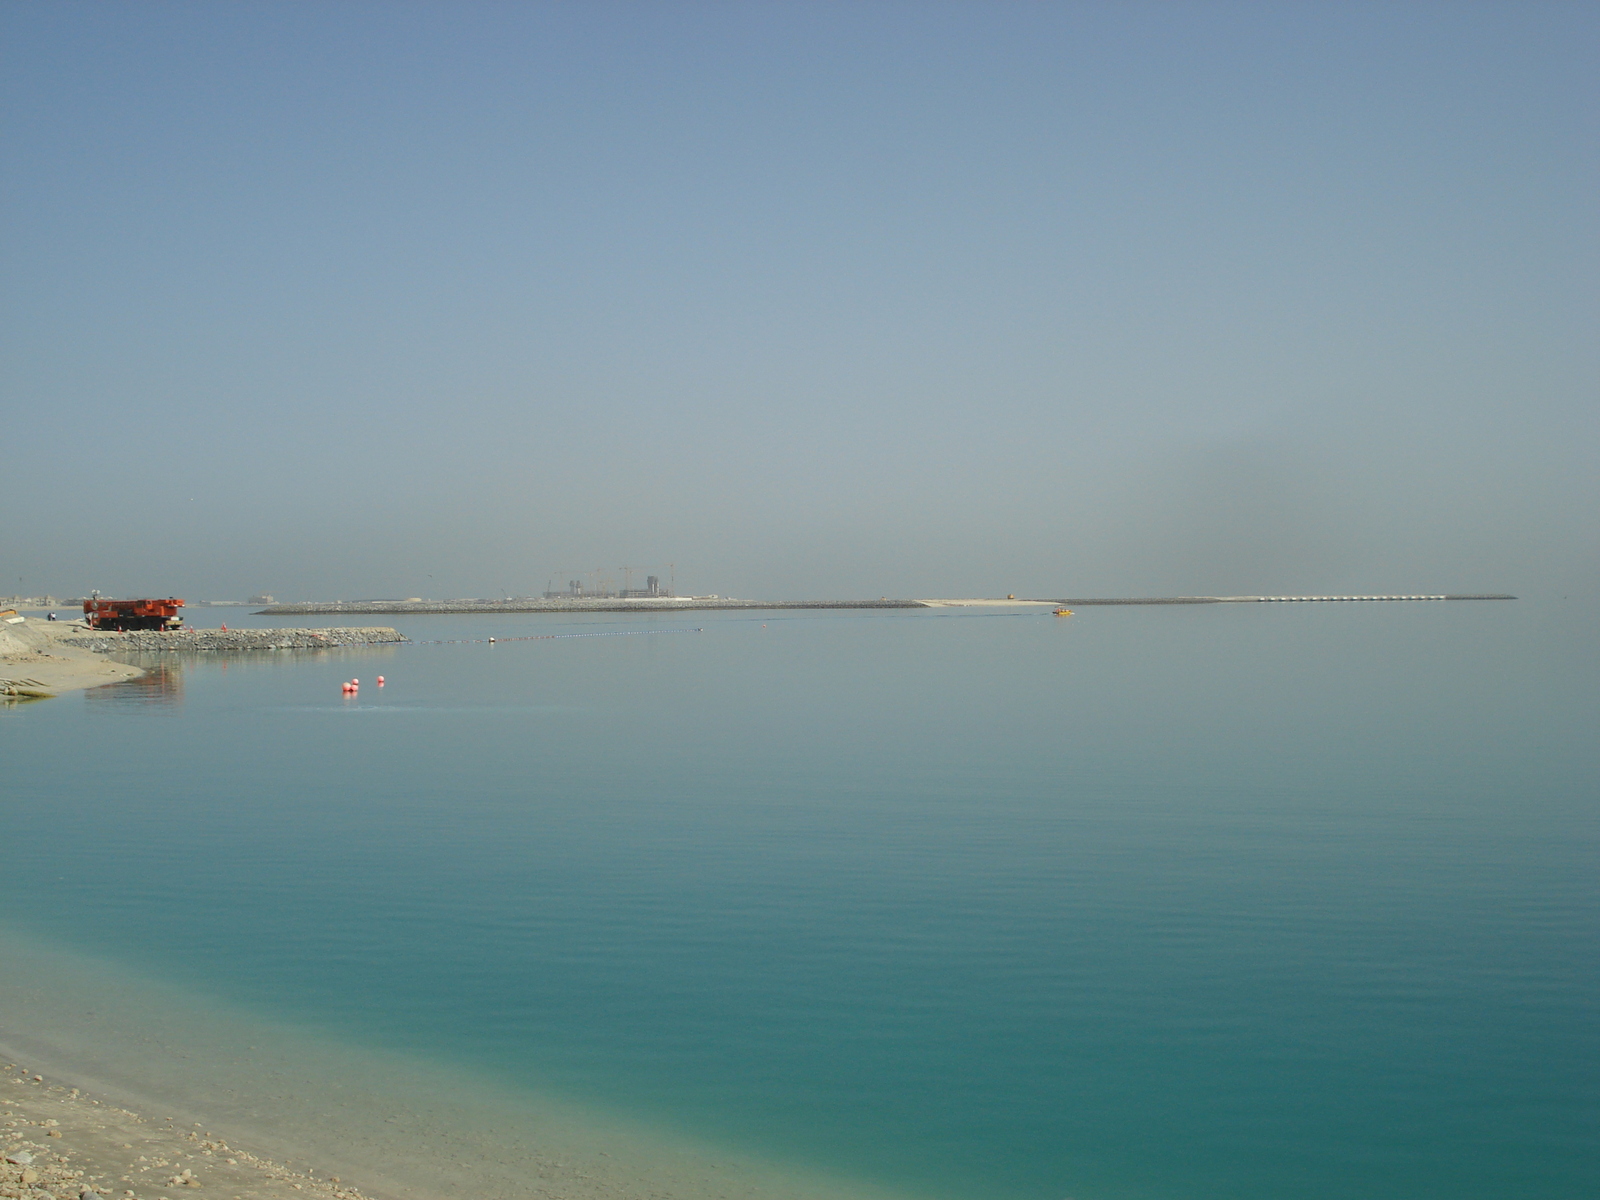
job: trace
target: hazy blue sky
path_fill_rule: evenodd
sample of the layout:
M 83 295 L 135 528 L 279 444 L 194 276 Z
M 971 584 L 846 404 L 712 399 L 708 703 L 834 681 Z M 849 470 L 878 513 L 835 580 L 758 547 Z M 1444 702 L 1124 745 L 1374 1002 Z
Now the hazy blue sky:
M 306 598 L 523 594 L 575 567 L 673 562 L 686 590 L 765 597 L 1441 589 L 1535 592 L 1592 581 L 1599 553 L 1597 156 L 1600 5 L 1444 3 L 50 3 L 0 6 L 0 246 L 4 267 L 0 589 Z

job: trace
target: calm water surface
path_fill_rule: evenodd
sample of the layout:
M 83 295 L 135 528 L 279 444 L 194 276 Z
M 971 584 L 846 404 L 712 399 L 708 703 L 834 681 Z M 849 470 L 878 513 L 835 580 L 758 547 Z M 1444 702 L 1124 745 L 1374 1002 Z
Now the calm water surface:
M 1086 610 L 1068 622 L 1031 612 L 413 618 L 403 629 L 420 644 L 324 657 L 272 655 L 178 664 L 142 680 L 0 714 L 8 869 L 0 874 L 4 924 L 361 1045 L 400 1048 L 791 1163 L 949 1199 L 1580 1197 L 1600 1194 L 1595 664 L 1593 637 L 1557 604 L 1524 603 Z M 419 641 L 536 633 L 630 635 L 428 645 Z M 363 677 L 359 701 L 339 695 L 349 675 Z

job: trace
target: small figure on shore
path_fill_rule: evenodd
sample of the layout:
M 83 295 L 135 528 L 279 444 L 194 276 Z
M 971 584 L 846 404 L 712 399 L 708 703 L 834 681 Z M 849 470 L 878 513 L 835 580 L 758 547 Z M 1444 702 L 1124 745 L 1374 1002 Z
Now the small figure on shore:
M 54 622 L 57 620 L 57 614 L 53 611 L 47 612 L 47 621 Z

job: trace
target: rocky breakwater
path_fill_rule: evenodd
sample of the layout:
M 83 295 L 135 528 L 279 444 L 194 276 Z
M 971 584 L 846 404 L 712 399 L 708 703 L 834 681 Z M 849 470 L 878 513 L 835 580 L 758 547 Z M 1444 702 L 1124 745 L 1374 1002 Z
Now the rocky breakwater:
M 85 631 L 59 639 L 59 644 L 104 654 L 160 652 L 197 653 L 317 649 L 405 642 L 406 638 L 391 627 L 346 627 L 319 629 L 284 628 L 223 630 L 203 629 L 185 629 L 173 631 Z
M 816 600 L 777 602 L 708 597 L 644 598 L 558 598 L 546 599 L 459 599 L 439 601 L 405 601 L 393 600 L 313 602 L 274 605 L 252 613 L 258 616 L 348 615 L 410 615 L 487 613 L 500 614 L 625 612 L 629 613 L 716 610 L 904 609 L 929 607 L 928 601 L 881 598 L 877 600 Z

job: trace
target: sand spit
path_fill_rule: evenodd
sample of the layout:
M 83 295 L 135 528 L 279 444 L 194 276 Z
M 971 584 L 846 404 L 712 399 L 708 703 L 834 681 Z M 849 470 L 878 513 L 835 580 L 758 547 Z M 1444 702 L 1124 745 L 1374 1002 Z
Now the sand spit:
M 919 602 L 922 606 L 932 608 L 959 607 L 986 607 L 1021 608 L 1056 605 L 1060 602 L 1053 600 L 1019 599 L 1009 597 L 1002 599 L 974 598 L 962 599 L 926 599 Z
M 339 1200 L 354 1200 L 362 1194 L 334 1177 L 321 1178 L 239 1149 L 198 1126 L 182 1128 L 170 1118 L 143 1115 L 43 1078 L 14 1063 L 0 1064 L 0 1196 L 13 1200 L 45 1199 L 153 1200 L 201 1193 L 236 1200 L 263 1200 L 296 1194 Z
M 20 623 L 0 625 L 0 697 L 19 699 L 47 698 L 63 691 L 88 688 L 135 678 L 143 673 L 140 668 L 110 660 L 85 648 L 61 644 L 60 635 L 70 627 L 64 623 L 29 619 Z

